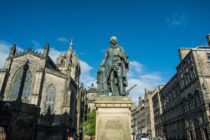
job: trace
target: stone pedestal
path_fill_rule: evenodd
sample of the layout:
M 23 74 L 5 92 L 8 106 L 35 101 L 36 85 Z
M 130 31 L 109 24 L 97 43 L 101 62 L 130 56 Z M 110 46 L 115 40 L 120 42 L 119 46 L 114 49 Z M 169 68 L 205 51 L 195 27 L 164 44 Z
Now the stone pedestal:
M 96 140 L 131 140 L 131 101 L 129 97 L 113 96 L 106 96 L 104 97 L 98 97 L 95 102 L 96 108 Z

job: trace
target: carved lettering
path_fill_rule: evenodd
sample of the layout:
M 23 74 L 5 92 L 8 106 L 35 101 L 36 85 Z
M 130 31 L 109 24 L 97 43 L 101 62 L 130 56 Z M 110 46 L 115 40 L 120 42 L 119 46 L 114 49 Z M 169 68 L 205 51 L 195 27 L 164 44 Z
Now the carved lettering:
M 105 129 L 119 130 L 122 129 L 122 125 L 119 120 L 108 120 L 105 125 Z

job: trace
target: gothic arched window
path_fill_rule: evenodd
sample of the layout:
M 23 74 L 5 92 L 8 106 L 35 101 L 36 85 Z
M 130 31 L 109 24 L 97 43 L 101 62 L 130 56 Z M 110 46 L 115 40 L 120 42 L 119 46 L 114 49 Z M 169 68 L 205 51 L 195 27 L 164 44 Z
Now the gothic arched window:
M 23 74 L 23 69 L 20 69 L 15 75 L 12 86 L 10 94 L 10 100 L 16 100 L 18 96 L 20 86 Z
M 45 104 L 44 107 L 44 112 L 46 113 L 50 112 L 48 113 L 53 113 L 55 110 L 55 101 L 56 89 L 54 85 L 53 84 L 49 86 L 46 91 L 45 101 L 44 104 Z
M 18 96 L 19 90 L 23 76 L 23 73 L 24 71 L 22 67 L 15 75 L 12 86 L 10 94 L 10 100 L 16 100 Z M 28 97 L 30 96 L 32 85 L 32 73 L 30 69 L 27 70 L 27 71 L 25 80 L 23 89 L 22 98 L 21 98 L 24 103 L 28 103 Z

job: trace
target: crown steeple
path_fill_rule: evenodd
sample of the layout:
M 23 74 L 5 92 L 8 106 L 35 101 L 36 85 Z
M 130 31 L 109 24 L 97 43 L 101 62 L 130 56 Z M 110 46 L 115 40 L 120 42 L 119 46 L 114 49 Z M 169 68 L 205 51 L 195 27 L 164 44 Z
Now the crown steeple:
M 69 43 L 68 49 L 65 54 L 62 55 L 57 58 L 57 65 L 58 65 L 60 70 L 64 73 L 68 75 L 69 78 L 69 76 L 74 80 L 75 80 L 76 83 L 79 83 L 80 71 L 80 65 L 79 60 L 75 53 L 73 49 L 73 43 L 72 38 Z
M 70 54 L 73 53 L 73 45 L 72 38 L 70 41 L 69 50 L 68 50 Z
M 71 38 L 70 45 L 70 50 L 72 50 L 73 44 L 72 40 Z

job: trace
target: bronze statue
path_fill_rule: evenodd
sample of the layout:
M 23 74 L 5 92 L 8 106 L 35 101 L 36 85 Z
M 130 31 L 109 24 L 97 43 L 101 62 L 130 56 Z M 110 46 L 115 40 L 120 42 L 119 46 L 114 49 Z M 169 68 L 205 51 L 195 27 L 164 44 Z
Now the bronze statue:
M 128 95 L 128 91 L 127 93 L 125 89 L 127 86 L 127 74 L 129 67 L 128 55 L 124 52 L 123 48 L 119 46 L 117 38 L 114 36 L 113 35 L 110 39 L 110 48 L 107 49 L 104 59 L 102 61 L 98 71 L 97 77 L 98 89 L 98 93 L 102 95 L 108 95 L 111 91 L 112 95 L 113 96 L 124 96 Z

